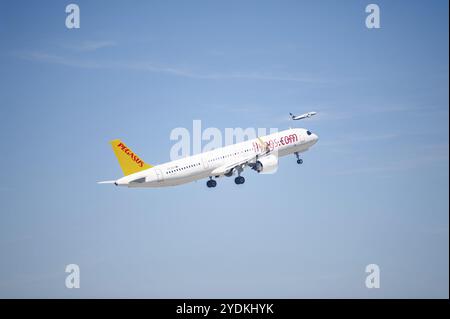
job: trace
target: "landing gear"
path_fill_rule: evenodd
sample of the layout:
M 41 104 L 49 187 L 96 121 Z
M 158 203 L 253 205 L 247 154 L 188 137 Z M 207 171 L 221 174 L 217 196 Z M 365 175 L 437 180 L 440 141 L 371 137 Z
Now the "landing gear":
M 261 162 L 260 161 L 256 161 L 255 166 L 254 164 L 253 169 L 259 173 L 263 170 L 263 166 Z
M 245 182 L 245 178 L 240 175 L 241 174 L 243 170 L 243 166 L 242 165 L 238 165 L 240 166 L 235 167 L 235 171 L 236 171 L 238 175 L 235 179 L 235 183 L 238 184 L 243 184 Z
M 293 153 L 296 155 L 297 159 L 297 164 L 302 164 L 303 162 L 303 160 L 299 157 L 299 153 L 297 152 Z
M 210 177 L 210 181 L 209 179 L 206 184 L 208 188 L 212 188 L 216 187 L 217 183 L 216 181 L 211 178 Z

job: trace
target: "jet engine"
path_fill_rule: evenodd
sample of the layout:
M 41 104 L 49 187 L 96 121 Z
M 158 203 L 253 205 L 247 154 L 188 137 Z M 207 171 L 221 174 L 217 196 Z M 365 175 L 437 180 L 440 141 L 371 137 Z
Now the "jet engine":
M 274 155 L 268 155 L 257 160 L 253 167 L 253 169 L 257 171 L 259 173 L 267 174 L 269 173 L 273 173 L 277 170 L 278 166 L 278 157 Z

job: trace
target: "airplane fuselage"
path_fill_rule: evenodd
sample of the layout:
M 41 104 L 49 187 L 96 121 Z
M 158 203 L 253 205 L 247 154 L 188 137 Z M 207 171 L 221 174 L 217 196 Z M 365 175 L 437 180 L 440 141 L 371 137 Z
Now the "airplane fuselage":
M 218 177 L 224 175 L 216 173 L 226 164 L 232 162 L 238 162 L 242 159 L 254 157 L 261 153 L 266 147 L 267 153 L 277 158 L 296 153 L 300 153 L 306 151 L 317 142 L 318 136 L 305 129 L 293 128 L 258 138 L 238 143 L 195 155 L 165 163 L 123 177 L 115 181 L 115 185 L 133 187 L 155 187 L 174 186 L 210 177 Z M 231 172 L 225 176 L 231 176 L 235 172 Z

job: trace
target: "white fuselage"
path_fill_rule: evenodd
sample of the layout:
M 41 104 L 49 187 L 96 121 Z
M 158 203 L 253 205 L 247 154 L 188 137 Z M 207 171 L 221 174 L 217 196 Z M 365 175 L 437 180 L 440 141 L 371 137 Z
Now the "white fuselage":
M 148 169 L 121 178 L 116 181 L 116 185 L 132 187 L 158 187 L 178 185 L 209 177 L 215 177 L 214 170 L 228 163 L 236 162 L 244 158 L 260 153 L 262 146 L 261 141 L 265 142 L 270 151 L 270 153 L 280 157 L 297 152 L 300 153 L 306 151 L 317 142 L 318 136 L 307 131 L 306 129 L 294 128 L 268 135 L 263 137 L 242 142 L 184 158 L 158 165 Z

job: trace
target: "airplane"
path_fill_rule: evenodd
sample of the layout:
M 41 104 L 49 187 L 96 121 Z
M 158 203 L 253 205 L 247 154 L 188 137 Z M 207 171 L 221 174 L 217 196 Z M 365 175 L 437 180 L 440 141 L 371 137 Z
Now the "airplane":
M 317 114 L 317 112 L 310 112 L 300 115 L 297 116 L 291 113 L 290 114 L 291 119 L 294 120 L 300 120 L 302 119 L 309 118 Z
M 307 129 L 299 128 L 293 128 L 279 132 L 227 146 L 191 156 L 154 166 L 146 163 L 135 153 L 120 140 L 116 139 L 110 142 L 124 175 L 124 176 L 116 180 L 97 182 L 101 184 L 114 184 L 118 186 L 125 186 L 131 188 L 175 186 L 202 179 L 209 178 L 206 184 L 208 188 L 214 188 L 217 184 L 216 179 L 223 176 L 228 177 L 235 175 L 235 183 L 239 185 L 244 183 L 245 179 L 241 174 L 246 167 L 250 168 L 261 174 L 272 173 L 277 170 L 279 158 L 290 154 L 295 154 L 298 164 L 304 163 L 299 154 L 306 151 L 318 141 L 318 136 Z

